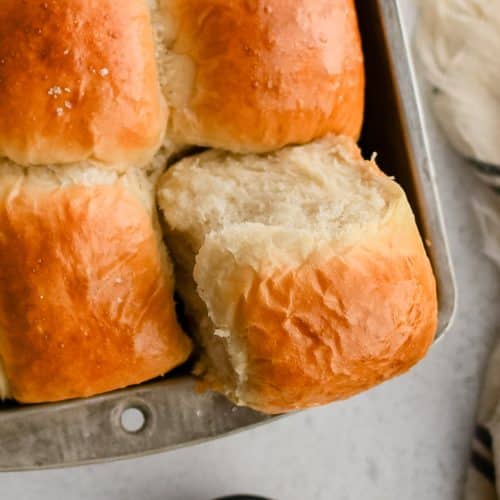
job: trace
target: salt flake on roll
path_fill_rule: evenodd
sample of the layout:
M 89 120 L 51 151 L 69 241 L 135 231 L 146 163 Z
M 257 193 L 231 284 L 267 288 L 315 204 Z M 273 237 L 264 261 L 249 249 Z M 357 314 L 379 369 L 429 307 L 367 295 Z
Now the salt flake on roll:
M 145 166 L 151 159 L 162 142 L 167 118 L 165 104 L 159 86 L 150 14 L 146 2 L 138 0 L 2 0 L 0 15 L 0 154 L 22 165 L 66 164 L 82 161 L 89 161 L 122 170 L 130 167 Z

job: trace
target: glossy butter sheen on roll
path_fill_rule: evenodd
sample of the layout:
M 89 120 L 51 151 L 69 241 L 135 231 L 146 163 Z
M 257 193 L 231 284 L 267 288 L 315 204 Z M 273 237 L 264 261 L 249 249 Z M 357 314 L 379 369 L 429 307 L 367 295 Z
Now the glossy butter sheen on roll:
M 22 165 L 63 164 L 87 160 L 123 170 L 132 166 L 143 166 L 149 162 L 162 141 L 166 120 L 166 109 L 159 85 L 155 59 L 155 51 L 149 10 L 144 0 L 3 0 L 0 10 L 0 145 L 0 156 L 5 156 Z
M 215 147 L 240 152 L 262 152 L 277 149 L 287 144 L 304 143 L 329 133 L 344 134 L 357 138 L 362 125 L 365 81 L 362 51 L 354 0 L 262 0 L 250 2 L 246 0 L 155 0 L 153 4 L 153 22 L 156 33 L 157 55 L 161 84 L 170 110 L 167 137 L 175 143 Z
M 136 168 L 120 175 L 107 169 L 98 169 L 85 164 L 66 167 L 35 167 L 24 169 L 9 162 L 0 165 L 0 356 L 9 387 L 9 395 L 21 402 L 29 403 L 55 401 L 92 395 L 129 386 L 162 375 L 186 360 L 191 350 L 191 342 L 178 325 L 175 312 L 172 269 L 158 232 L 152 185 L 146 175 Z

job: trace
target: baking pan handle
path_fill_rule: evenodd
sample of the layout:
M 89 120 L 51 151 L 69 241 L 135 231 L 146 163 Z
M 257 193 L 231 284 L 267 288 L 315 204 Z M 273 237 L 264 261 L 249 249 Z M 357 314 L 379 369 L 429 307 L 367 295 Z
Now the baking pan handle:
M 209 392 L 200 394 L 195 391 L 194 382 L 190 377 L 180 379 L 159 381 L 131 390 L 121 391 L 85 400 L 78 400 L 58 405 L 43 405 L 14 408 L 9 411 L 0 411 L 0 470 L 24 470 L 67 466 L 143 455 L 209 439 L 269 420 L 266 416 L 246 408 L 235 407 L 222 396 Z

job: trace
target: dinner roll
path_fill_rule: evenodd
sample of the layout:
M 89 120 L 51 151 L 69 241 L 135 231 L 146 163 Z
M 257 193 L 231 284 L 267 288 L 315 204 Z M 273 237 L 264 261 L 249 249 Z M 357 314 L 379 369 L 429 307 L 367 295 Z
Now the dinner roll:
M 151 20 L 147 3 L 143 0 L 2 0 L 0 14 L 0 156 L 5 156 L 23 165 L 78 162 L 86 159 L 120 169 L 147 164 L 163 139 L 166 120 L 166 109 L 159 85 Z
M 350 0 L 232 0 L 149 0 L 156 34 L 157 54 L 161 84 L 170 110 L 167 135 L 174 143 L 218 147 L 237 152 L 265 152 L 293 143 L 304 143 L 330 132 L 358 137 L 361 128 L 364 103 L 364 78 L 363 59 L 354 1 Z
M 21 167 L 6 161 L 0 163 L 0 361 L 4 374 L 0 379 L 0 395 L 30 403 L 88 396 L 138 383 L 164 373 L 186 360 L 192 345 L 176 322 L 173 295 L 173 279 L 171 265 L 163 248 L 157 222 L 153 188 L 146 175 L 134 168 L 122 176 L 109 169 L 100 169 L 84 164 L 61 167 Z
M 266 156 L 241 156 L 213 150 L 183 160 L 171 168 L 160 181 L 158 197 L 166 221 L 166 236 L 178 268 L 178 284 L 203 348 L 202 368 L 205 381 L 210 387 L 224 393 L 236 403 L 272 414 L 313 406 L 352 396 L 408 369 L 424 356 L 434 337 L 437 324 L 436 283 L 409 205 L 402 189 L 371 162 L 363 161 L 352 139 L 329 137 L 306 146 L 288 148 Z

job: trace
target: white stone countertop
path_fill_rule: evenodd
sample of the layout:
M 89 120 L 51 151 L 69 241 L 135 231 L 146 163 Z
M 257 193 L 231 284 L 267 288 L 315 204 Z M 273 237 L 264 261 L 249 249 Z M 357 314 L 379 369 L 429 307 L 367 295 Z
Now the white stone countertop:
M 273 424 L 207 444 L 141 459 L 73 469 L 0 475 L 0 499 L 5 500 L 208 500 L 221 495 L 245 492 L 269 496 L 278 500 L 453 500 L 461 498 L 474 418 L 483 374 L 489 352 L 500 329 L 500 280 L 495 268 L 481 254 L 479 233 L 469 204 L 471 192 L 480 187 L 466 164 L 450 151 L 426 109 L 426 119 L 458 285 L 460 303 L 455 323 L 444 340 L 433 348 L 427 358 L 407 375 L 350 400 L 283 419 Z M 409 27 L 414 19 L 413 0 L 401 0 Z

